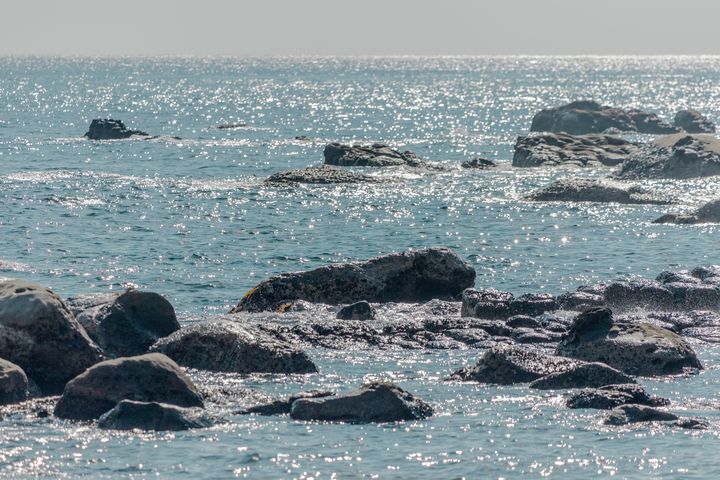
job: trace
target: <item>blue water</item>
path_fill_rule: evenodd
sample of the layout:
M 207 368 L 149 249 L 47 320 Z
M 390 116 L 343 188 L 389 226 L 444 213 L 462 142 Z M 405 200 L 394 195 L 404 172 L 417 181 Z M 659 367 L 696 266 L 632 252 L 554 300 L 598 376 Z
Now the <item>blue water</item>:
M 136 286 L 166 294 L 184 321 L 203 319 L 229 310 L 249 288 L 271 274 L 430 245 L 450 246 L 475 265 L 478 284 L 519 292 L 544 291 L 559 293 L 585 283 L 631 274 L 653 276 L 665 268 L 717 263 L 718 226 L 674 226 L 650 224 L 669 207 L 527 203 L 520 197 L 562 175 L 604 176 L 611 170 L 517 170 L 509 168 L 515 136 L 526 133 L 536 110 L 580 98 L 655 111 L 669 121 L 679 108 L 693 107 L 720 122 L 720 57 L 501 58 L 214 59 L 192 58 L 100 59 L 0 57 L 0 276 L 26 278 L 52 287 L 63 296 Z M 445 384 L 439 381 L 452 370 L 476 360 L 479 351 L 375 353 L 311 351 L 322 373 L 300 378 L 224 378 L 248 388 L 246 403 L 258 392 L 274 393 L 319 387 L 342 390 L 370 378 L 392 379 L 436 406 L 438 415 L 424 422 L 386 426 L 315 425 L 281 418 L 233 417 L 231 423 L 203 431 L 178 434 L 114 434 L 52 420 L 5 419 L 0 425 L 0 474 L 8 477 L 171 478 L 280 478 L 375 478 L 500 478 L 552 476 L 574 478 L 594 476 L 716 478 L 719 427 L 700 433 L 650 427 L 618 431 L 601 427 L 598 412 L 567 411 L 560 395 L 540 395 L 527 389 Z M 277 188 L 263 185 L 262 179 L 279 170 L 322 163 L 323 146 L 330 141 L 368 143 L 382 141 L 452 168 L 444 173 L 396 169 L 366 170 L 399 181 L 386 184 Z M 712 420 L 716 414 L 719 351 L 705 344 L 695 346 L 708 369 L 700 376 L 643 384 Z M 93 117 L 111 117 L 160 137 L 150 141 L 91 142 L 81 138 Z M 681 199 L 677 211 L 694 208 L 717 193 L 720 179 L 647 182 Z M 461 170 L 458 163 L 478 155 L 497 160 L 503 168 L 482 172 Z M 233 130 L 213 130 L 213 125 L 241 122 L 249 126 Z

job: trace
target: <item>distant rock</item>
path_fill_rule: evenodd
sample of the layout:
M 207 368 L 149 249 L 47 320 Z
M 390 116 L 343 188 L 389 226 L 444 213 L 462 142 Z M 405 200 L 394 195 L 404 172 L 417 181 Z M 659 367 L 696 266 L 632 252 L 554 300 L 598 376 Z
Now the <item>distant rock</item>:
M 550 185 L 528 195 L 526 199 L 533 201 L 593 202 L 604 203 L 637 204 L 648 204 L 665 205 L 673 203 L 671 199 L 665 198 L 658 194 L 637 186 L 629 186 L 605 180 L 596 180 L 585 178 L 563 178 Z
M 245 127 L 249 126 L 244 122 L 238 122 L 240 123 L 228 124 L 220 124 L 215 126 L 216 129 L 224 130 L 229 129 L 236 129 Z
M 331 392 L 321 391 L 311 391 L 307 392 L 301 392 L 290 396 L 286 398 L 273 401 L 267 404 L 257 405 L 235 413 L 240 414 L 274 415 L 289 414 L 291 411 L 292 405 L 296 400 L 310 398 L 323 398 L 335 395 Z
M 344 307 L 337 313 L 337 318 L 345 320 L 371 320 L 375 318 L 376 314 L 375 310 L 368 302 L 363 300 Z
M 675 224 L 691 224 L 714 223 L 720 223 L 720 198 L 707 203 L 690 214 L 667 214 L 660 217 L 652 222 L 658 224 L 666 224 L 670 223 Z
M 387 182 L 387 180 L 373 176 L 323 165 L 324 166 L 310 167 L 279 172 L 272 175 L 265 180 L 265 184 L 278 185 L 315 184 L 333 184 L 356 183 L 380 183 Z
M 558 107 L 545 109 L 537 113 L 532 120 L 531 131 L 538 132 L 564 132 L 574 135 L 601 133 L 609 129 L 624 132 L 633 132 L 653 134 L 668 134 L 677 132 L 681 130 L 664 122 L 655 114 L 635 109 L 627 110 L 602 105 L 594 101 L 580 100 Z
M 575 136 L 562 133 L 554 134 L 549 134 L 522 136 L 518 137 L 514 147 L 514 153 L 512 165 L 516 167 L 534 167 L 565 166 L 586 167 L 615 166 L 623 162 L 639 149 L 638 145 L 620 138 L 607 135 L 595 135 Z
M 20 402 L 26 399 L 28 395 L 28 379 L 24 371 L 17 365 L 6 360 L 0 359 L 0 405 Z
M 491 160 L 479 157 L 461 163 L 462 168 L 473 169 L 489 169 L 498 167 L 497 163 Z
M 475 279 L 475 269 L 450 249 L 437 247 L 386 255 L 361 262 L 328 265 L 311 270 L 278 275 L 265 280 L 248 292 L 231 313 L 243 312 L 273 311 L 282 303 L 298 300 L 335 305 L 352 303 L 363 300 L 370 302 L 421 302 L 436 298 L 454 297 L 473 284 Z
M 299 399 L 293 402 L 290 415 L 292 419 L 358 423 L 371 423 L 404 421 L 424 419 L 432 415 L 433 411 L 431 406 L 392 383 L 374 382 L 363 386 L 359 389 L 343 394 L 328 397 Z
M 136 429 L 150 431 L 179 431 L 197 428 L 206 428 L 212 426 L 212 419 L 199 409 L 184 408 L 169 404 L 156 402 L 141 402 L 130 400 L 122 400 L 114 407 L 99 418 L 98 427 L 103 429 L 130 430 Z
M 614 408 L 605 419 L 604 423 L 608 425 L 621 426 L 633 423 L 659 421 L 675 421 L 680 420 L 678 416 L 670 412 L 663 411 L 649 406 L 632 404 L 626 404 Z
M 354 166 L 384 167 L 393 166 L 403 166 L 418 167 L 425 166 L 425 162 L 420 159 L 416 154 L 410 151 L 400 152 L 391 148 L 385 144 L 377 143 L 370 146 L 355 145 L 351 146 L 338 143 L 331 143 L 326 145 L 324 152 L 324 163 L 328 165 L 343 166 L 343 167 Z
M 684 134 L 661 136 L 652 144 L 639 150 L 628 158 L 622 165 L 621 169 L 615 176 L 621 179 L 636 179 L 659 178 L 684 179 L 720 175 L 720 140 L 714 136 L 705 134 L 688 135 Z
M 679 128 L 689 133 L 716 133 L 716 126 L 698 111 L 693 109 L 686 109 L 677 112 L 674 118 L 674 125 Z
M 587 388 L 572 395 L 565 404 L 570 408 L 612 409 L 621 405 L 630 404 L 638 404 L 656 407 L 669 405 L 670 401 L 664 398 L 648 394 L 643 387 L 635 383 L 628 384 L 614 384 L 598 387 L 600 388 Z
M 84 136 L 92 140 L 105 140 L 126 139 L 135 136 L 142 136 L 146 137 L 150 134 L 139 130 L 133 130 L 127 129 L 123 122 L 119 120 L 109 119 L 93 119 L 88 131 Z
M 625 384 L 636 383 L 633 379 L 627 375 L 603 363 L 597 362 L 579 364 L 572 367 L 567 370 L 550 374 L 534 381 L 530 384 L 530 388 L 539 389 L 563 389 L 593 387 L 595 388 L 615 384 Z

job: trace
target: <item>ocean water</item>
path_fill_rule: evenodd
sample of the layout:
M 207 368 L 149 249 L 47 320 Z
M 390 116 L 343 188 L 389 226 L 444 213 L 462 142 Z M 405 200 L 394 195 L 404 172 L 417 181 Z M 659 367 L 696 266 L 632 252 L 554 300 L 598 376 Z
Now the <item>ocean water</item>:
M 0 57 L 0 276 L 26 278 L 52 287 L 63 296 L 139 287 L 166 294 L 184 322 L 204 320 L 228 311 L 252 286 L 271 274 L 426 246 L 450 246 L 477 268 L 477 287 L 490 286 L 519 293 L 545 291 L 557 294 L 584 284 L 629 275 L 654 276 L 662 270 L 717 263 L 718 226 L 657 226 L 650 222 L 663 213 L 691 209 L 716 196 L 720 178 L 645 183 L 679 199 L 676 207 L 525 202 L 521 196 L 564 175 L 604 176 L 612 170 L 510 169 L 514 139 L 528 130 L 535 111 L 579 98 L 654 111 L 669 121 L 679 108 L 693 107 L 720 122 L 720 57 L 603 57 L 279 58 L 259 59 L 152 58 L 140 59 Z M 714 452 L 720 445 L 717 390 L 720 353 L 714 344 L 695 344 L 706 370 L 698 376 L 642 381 L 649 389 L 674 401 L 674 410 L 710 418 L 712 429 L 697 433 L 655 426 L 607 429 L 598 412 L 566 410 L 562 393 L 539 394 L 526 388 L 442 383 L 447 374 L 478 359 L 479 350 L 369 352 L 312 350 L 321 374 L 287 378 L 222 376 L 209 380 L 239 389 L 229 404 L 215 407 L 223 414 L 266 397 L 311 388 L 342 390 L 374 378 L 392 380 L 436 406 L 437 415 L 423 422 L 364 426 L 303 423 L 283 418 L 227 416 L 230 421 L 207 430 L 172 434 L 109 433 L 88 426 L 12 414 L 0 421 L 0 476 L 11 478 L 409 478 L 619 477 L 716 478 L 720 463 Z M 320 164 L 324 145 L 331 141 L 366 143 L 381 141 L 452 168 L 442 173 L 399 168 L 364 170 L 397 182 L 373 185 L 270 187 L 261 182 L 275 171 Z M 148 141 L 91 142 L 82 138 L 92 118 L 112 117 L 159 137 Z M 458 163 L 476 156 L 495 159 L 502 167 L 493 171 L 463 170 Z M 214 124 L 246 122 L 248 127 L 217 131 Z

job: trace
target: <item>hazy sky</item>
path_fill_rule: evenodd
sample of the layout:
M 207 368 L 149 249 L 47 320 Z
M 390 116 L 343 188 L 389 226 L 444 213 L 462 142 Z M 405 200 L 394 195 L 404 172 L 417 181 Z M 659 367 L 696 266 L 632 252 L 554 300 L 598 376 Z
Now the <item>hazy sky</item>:
M 482 54 L 720 54 L 719 0 L 447 0 L 234 0 L 0 0 L 0 54 L 131 55 L 287 55 Z

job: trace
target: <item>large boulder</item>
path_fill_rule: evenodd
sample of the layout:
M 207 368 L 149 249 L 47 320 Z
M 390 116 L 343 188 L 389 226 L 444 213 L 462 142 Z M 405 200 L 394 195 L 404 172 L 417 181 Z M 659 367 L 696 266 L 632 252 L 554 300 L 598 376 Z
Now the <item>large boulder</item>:
M 669 405 L 670 401 L 664 398 L 648 394 L 643 387 L 635 383 L 627 384 L 615 384 L 603 386 L 596 388 L 586 388 L 572 395 L 566 402 L 567 407 L 575 409 L 580 408 L 605 409 L 610 409 L 627 404 L 638 404 L 652 406 L 664 406 Z
M 545 109 L 537 113 L 532 120 L 531 131 L 548 132 L 564 132 L 575 135 L 595 133 L 601 133 L 609 129 L 627 132 L 635 132 L 653 134 L 666 134 L 680 131 L 679 127 L 671 126 L 664 122 L 655 114 L 635 109 L 627 110 L 602 105 L 594 101 L 580 100 L 558 107 Z
M 616 176 L 622 179 L 636 179 L 659 178 L 682 179 L 720 175 L 720 140 L 713 135 L 701 134 L 678 134 L 657 138 L 653 144 L 642 149 L 628 158 L 622 165 Z
M 241 325 L 234 322 L 224 321 L 199 323 L 188 326 L 159 341 L 152 347 L 152 351 L 163 353 L 182 366 L 204 370 L 240 373 L 280 373 L 285 374 L 317 372 L 317 368 L 307 355 L 289 343 L 277 339 L 254 327 Z
M 533 201 L 595 202 L 604 203 L 639 204 L 649 204 L 664 205 L 673 203 L 673 201 L 647 189 L 637 186 L 630 186 L 606 180 L 595 180 L 587 178 L 562 178 L 547 186 L 526 196 L 526 199 Z
M 126 139 L 135 136 L 150 136 L 147 133 L 139 130 L 132 130 L 127 128 L 122 121 L 111 119 L 93 119 L 88 131 L 84 136 L 92 140 L 105 140 Z
M 639 148 L 637 144 L 620 138 L 607 135 L 597 135 L 575 136 L 562 133 L 522 136 L 518 137 L 514 147 L 513 166 L 518 167 L 576 166 L 583 167 L 615 166 L 621 163 Z
M 143 354 L 159 339 L 169 335 L 180 328 L 173 306 L 162 296 L 156 293 L 130 289 L 123 293 L 91 295 L 72 298 L 67 300 L 67 305 L 90 336 L 105 352 L 114 356 L 130 356 Z
M 686 109 L 677 112 L 674 118 L 674 125 L 679 128 L 689 133 L 715 133 L 716 129 L 715 125 L 698 111 L 693 109 Z
M 410 151 L 400 152 L 382 143 L 376 143 L 370 146 L 353 145 L 351 146 L 338 143 L 331 143 L 326 145 L 323 153 L 324 157 L 324 163 L 328 165 L 343 166 L 366 166 L 375 167 L 402 166 L 404 165 L 414 167 L 424 166 L 425 162 L 420 159 L 416 154 Z
M 461 316 L 489 319 L 507 319 L 515 315 L 535 316 L 556 310 L 558 306 L 556 299 L 552 295 L 544 293 L 527 294 L 516 297 L 511 293 L 497 290 L 492 288 L 480 289 L 469 288 L 462 292 L 462 299 Z
M 319 184 L 371 183 L 381 183 L 387 181 L 374 176 L 324 165 L 284 171 L 273 174 L 265 180 L 265 184 L 276 185 Z
M 434 298 L 453 297 L 459 295 L 464 289 L 473 285 L 475 278 L 475 269 L 448 248 L 428 248 L 419 250 L 387 255 L 360 262 L 328 265 L 307 271 L 281 274 L 267 279 L 248 292 L 230 313 L 244 312 L 273 311 L 284 302 L 298 300 L 337 305 L 353 303 L 362 300 L 370 302 L 423 302 Z
M 578 316 L 568 334 L 558 345 L 557 354 L 591 362 L 602 362 L 627 374 L 649 376 L 665 375 L 682 373 L 688 369 L 702 369 L 701 364 L 692 348 L 679 336 L 670 330 L 646 323 L 622 323 L 613 321 L 612 313 L 608 308 L 601 307 L 588 310 Z
M 715 223 L 720 223 L 720 198 L 707 203 L 693 212 L 686 214 L 667 214 L 660 217 L 652 223 L 665 224 L 669 223 L 676 224 L 692 224 Z
M 212 419 L 199 409 L 184 408 L 169 404 L 156 402 L 141 402 L 130 400 L 122 400 L 114 407 L 98 419 L 98 427 L 103 429 L 126 430 L 136 429 L 150 431 L 178 431 L 196 428 L 206 428 L 212 425 Z
M 166 356 L 158 353 L 151 353 L 146 355 L 109 360 L 96 364 L 68 382 L 54 412 L 57 417 L 80 420 L 88 420 L 97 418 L 114 407 L 119 402 L 126 399 L 144 402 L 161 402 L 186 407 L 204 407 L 203 398 L 197 388 L 176 363 Z
M 41 286 L 20 280 L 0 281 L 0 357 L 20 366 L 45 394 L 60 393 L 67 382 L 82 371 L 101 360 L 102 354 L 100 349 L 89 337 L 83 328 L 59 297 L 50 290 Z
M 432 407 L 394 384 L 381 382 L 374 382 L 363 386 L 358 389 L 341 395 L 319 398 L 302 398 L 293 402 L 290 414 L 293 419 L 300 420 L 312 420 L 357 423 L 368 423 L 391 422 L 422 419 L 431 416 L 433 412 Z
M 625 384 L 636 383 L 633 379 L 627 375 L 603 363 L 598 362 L 582 363 L 572 367 L 567 370 L 553 373 L 533 381 L 528 387 L 538 389 L 559 389 L 582 388 L 591 387 L 595 388 L 613 384 Z
M 28 395 L 28 379 L 25 373 L 19 366 L 0 358 L 0 405 L 19 402 L 25 400 Z

